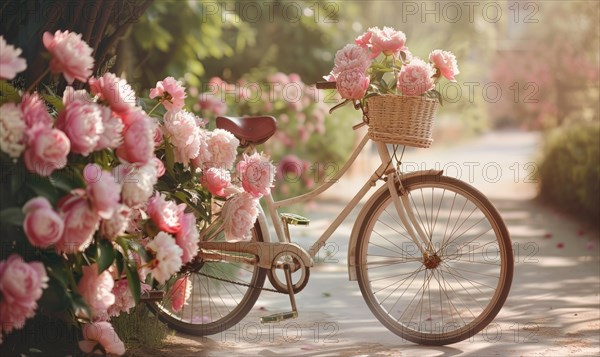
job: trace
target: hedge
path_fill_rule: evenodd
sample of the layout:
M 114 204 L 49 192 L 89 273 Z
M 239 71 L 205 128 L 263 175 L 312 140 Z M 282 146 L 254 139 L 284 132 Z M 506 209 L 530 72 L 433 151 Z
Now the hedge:
M 559 205 L 561 209 L 571 212 L 589 220 L 598 226 L 600 215 L 600 123 L 596 122 L 591 124 L 580 124 L 555 129 L 547 134 L 544 147 L 544 156 L 540 166 L 541 197 Z

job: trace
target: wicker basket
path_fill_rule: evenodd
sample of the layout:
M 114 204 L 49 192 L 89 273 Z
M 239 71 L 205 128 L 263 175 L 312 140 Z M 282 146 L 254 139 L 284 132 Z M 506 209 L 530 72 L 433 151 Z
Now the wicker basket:
M 372 140 L 392 144 L 399 144 L 416 147 L 425 148 L 429 147 L 433 141 L 431 133 L 432 125 L 438 102 L 436 100 L 418 96 L 381 95 L 371 97 L 367 99 L 366 117 L 367 115 L 369 125 L 368 134 Z

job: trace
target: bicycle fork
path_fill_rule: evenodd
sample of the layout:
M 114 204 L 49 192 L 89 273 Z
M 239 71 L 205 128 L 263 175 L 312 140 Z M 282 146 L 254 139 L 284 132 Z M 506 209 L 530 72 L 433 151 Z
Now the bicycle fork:
M 418 222 L 412 209 L 408 195 L 402 184 L 401 179 L 396 169 L 392 167 L 384 173 L 386 176 L 386 183 L 396 210 L 401 221 L 411 239 L 419 249 L 425 260 L 429 260 L 429 253 L 431 250 L 431 242 Z M 376 142 L 379 154 L 383 162 L 391 163 L 391 158 L 385 143 Z

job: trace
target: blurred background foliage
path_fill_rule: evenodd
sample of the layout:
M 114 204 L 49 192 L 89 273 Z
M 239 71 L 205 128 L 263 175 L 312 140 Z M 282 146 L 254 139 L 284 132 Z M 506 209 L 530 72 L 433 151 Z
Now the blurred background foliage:
M 279 118 L 280 134 L 265 148 L 277 162 L 303 166 L 302 178 L 279 186 L 279 194 L 293 194 L 305 191 L 317 180 L 323 178 L 323 164 L 338 165 L 347 157 L 356 140 L 349 127 L 358 114 L 349 109 L 321 121 L 325 92 L 311 98 L 306 88 L 331 70 L 336 51 L 373 26 L 392 26 L 407 33 L 407 45 L 415 56 L 426 58 L 431 50 L 437 48 L 452 50 L 457 56 L 461 72 L 458 83 L 438 88 L 448 99 L 444 107 L 440 108 L 434 136 L 438 142 L 455 142 L 486 131 L 503 129 L 540 130 L 545 132 L 541 158 L 541 196 L 574 211 L 597 212 L 600 205 L 598 148 L 600 144 L 598 135 L 592 135 L 599 122 L 600 5 L 593 1 L 509 1 L 474 3 L 427 1 L 266 1 L 202 1 L 155 1 L 119 47 L 117 69 L 141 87 L 148 88 L 168 74 L 182 79 L 193 88 L 189 103 L 198 106 L 198 95 L 214 90 L 209 81 L 216 76 L 240 90 L 248 83 L 258 83 L 262 90 L 270 80 L 285 81 L 288 74 L 298 74 L 304 91 L 314 102 L 301 108 L 283 103 L 288 97 L 261 98 L 251 103 L 219 92 L 217 97 L 228 105 L 223 113 L 239 115 L 271 114 Z M 577 187 L 576 194 L 566 201 L 563 187 Z M 338 101 L 332 96 L 327 104 L 330 108 Z

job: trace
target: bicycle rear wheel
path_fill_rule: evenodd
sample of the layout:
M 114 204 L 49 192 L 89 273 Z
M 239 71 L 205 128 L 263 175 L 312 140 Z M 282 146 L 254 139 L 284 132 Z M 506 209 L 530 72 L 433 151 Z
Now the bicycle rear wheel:
M 513 255 L 508 231 L 497 210 L 485 196 L 470 185 L 452 178 L 433 175 L 426 175 L 406 179 L 402 183 L 407 192 L 415 216 L 428 238 L 427 257 L 422 254 L 401 223 L 388 190 L 384 191 L 368 209 L 365 220 L 361 224 L 357 244 L 356 266 L 358 283 L 365 301 L 376 317 L 391 331 L 409 341 L 427 345 L 445 345 L 465 340 L 480 331 L 492 321 L 503 305 L 509 292 L 513 274 Z
M 183 270 L 167 282 L 163 288 L 166 292 L 163 301 L 149 303 L 149 307 L 162 321 L 175 330 L 194 335 L 202 336 L 216 334 L 228 329 L 243 319 L 254 305 L 259 296 L 265 280 L 266 271 L 257 266 L 241 262 L 217 261 L 203 261 L 198 258 L 184 266 Z M 183 284 L 175 285 L 176 280 L 186 276 L 191 294 L 186 304 L 179 309 L 174 308 L 175 290 L 184 289 Z M 261 226 L 257 222 L 252 230 L 252 241 L 263 242 Z M 214 241 L 224 241 L 223 232 Z M 249 256 L 243 253 L 236 253 L 241 256 Z M 245 285 L 233 283 L 239 282 Z

